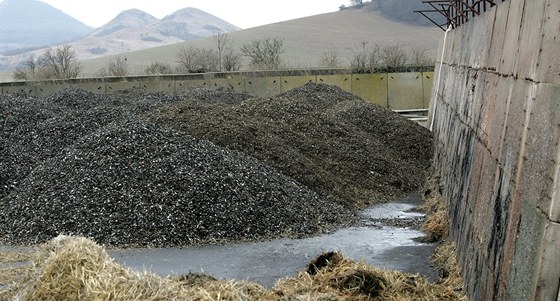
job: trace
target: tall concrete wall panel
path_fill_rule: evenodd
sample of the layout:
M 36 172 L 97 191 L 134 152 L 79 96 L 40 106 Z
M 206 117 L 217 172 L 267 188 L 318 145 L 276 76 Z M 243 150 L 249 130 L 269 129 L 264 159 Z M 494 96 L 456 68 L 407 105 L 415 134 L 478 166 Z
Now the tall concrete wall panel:
M 131 89 L 145 89 L 144 84 L 143 84 L 141 79 L 132 79 L 130 80 L 117 80 L 111 81 L 106 83 L 105 88 L 106 93 L 113 93 L 119 91 Z M 54 85 L 53 85 L 48 86 L 52 89 L 52 93 L 54 93 Z M 81 84 L 79 86 L 81 89 Z M 49 93 L 51 92 L 50 90 Z
M 388 107 L 388 100 L 392 98 L 388 94 L 388 81 L 389 75 L 385 73 L 381 74 L 353 74 L 351 78 L 351 89 L 352 93 L 359 96 L 365 100 L 385 107 Z M 406 100 L 404 100 L 393 98 L 395 106 L 391 108 L 397 109 L 402 106 L 398 103 Z M 422 96 L 420 87 L 415 91 L 417 95 Z
M 35 85 L 23 84 L 21 85 L 6 85 L 2 86 L 1 93 L 1 95 L 6 95 L 19 92 L 22 91 L 30 95 L 35 95 L 36 93 L 37 88 Z
M 174 81 L 170 79 L 162 78 L 154 77 L 156 78 L 147 78 L 143 80 L 142 81 L 142 86 L 141 84 L 142 89 L 149 91 L 167 92 L 170 93 L 175 91 L 175 83 Z M 91 91 L 94 92 L 96 91 Z
M 286 76 L 282 77 L 280 83 L 281 87 L 281 91 L 285 92 L 286 91 L 299 87 L 300 87 L 310 82 L 314 82 L 313 83 L 317 82 L 316 76 L 312 75 L 304 75 L 300 76 Z
M 560 117 L 560 0 L 509 0 L 496 6 L 448 33 L 445 41 L 440 44 L 437 71 L 430 107 L 430 119 L 436 139 L 435 165 L 440 175 L 444 198 L 448 200 L 452 239 L 458 243 L 459 261 L 463 269 L 466 291 L 472 300 L 558 300 L 560 284 Z
M 428 108 L 429 106 L 430 101 L 431 97 L 431 92 L 433 81 L 434 72 L 423 72 L 421 73 L 422 79 L 422 89 L 423 95 L 422 108 Z
M 392 105 L 396 109 L 412 109 L 425 106 L 424 105 L 423 93 L 418 95 L 417 91 L 423 91 L 423 78 L 421 73 L 412 72 L 408 73 L 388 73 L 388 81 L 387 90 L 389 95 L 388 98 L 394 100 Z
M 9 94 L 24 91 L 30 95 L 41 97 L 50 95 L 66 88 L 78 88 L 97 93 L 109 93 L 129 89 L 139 89 L 149 92 L 178 92 L 195 88 L 205 88 L 214 90 L 225 89 L 267 98 L 304 85 L 310 82 L 335 85 L 368 101 L 384 107 L 395 109 L 423 109 L 428 107 L 431 94 L 434 72 L 414 72 L 359 74 L 341 72 L 337 70 L 328 72 L 322 71 L 318 72 L 295 70 L 294 71 L 262 72 L 249 72 L 213 73 L 178 75 L 145 76 L 129 77 L 114 77 L 35 82 L 0 83 L 0 95 Z
M 265 77 L 251 77 L 246 79 L 246 92 L 250 94 L 258 95 L 262 97 L 271 97 L 280 93 L 281 93 L 281 76 L 267 76 Z
M 352 84 L 351 86 L 352 81 L 351 74 L 337 74 L 333 75 L 318 75 L 317 78 L 317 83 L 322 83 L 331 85 L 335 85 L 347 92 L 351 92 L 352 90 Z M 372 84 L 376 85 L 378 84 L 374 83 Z
M 176 80 L 175 83 L 175 91 L 178 92 L 184 91 L 190 89 L 196 88 L 200 88 L 208 86 L 208 81 L 203 79 L 190 79 L 186 80 Z
M 223 89 L 227 90 L 231 90 L 242 93 L 246 91 L 245 79 L 238 74 L 225 74 L 227 75 L 216 77 L 212 77 L 209 81 L 208 88 L 216 90 Z
M 539 52 L 538 63 L 541 67 L 536 70 L 535 81 L 542 82 L 560 83 L 560 62 L 560 57 L 557 50 L 560 48 L 560 26 L 558 19 L 557 12 L 560 12 L 560 1 L 553 0 L 545 1 L 545 7 L 542 28 L 542 39 Z

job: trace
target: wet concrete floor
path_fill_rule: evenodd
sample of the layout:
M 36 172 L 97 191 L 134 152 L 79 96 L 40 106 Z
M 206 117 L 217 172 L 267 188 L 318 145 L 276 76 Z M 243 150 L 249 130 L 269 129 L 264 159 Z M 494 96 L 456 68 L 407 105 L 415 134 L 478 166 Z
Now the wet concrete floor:
M 266 287 L 272 287 L 279 278 L 295 276 L 298 272 L 303 271 L 311 259 L 327 251 L 339 251 L 349 259 L 360 260 L 377 267 L 413 273 L 418 273 L 433 280 L 438 277 L 428 261 L 436 245 L 416 242 L 414 238 L 423 236 L 422 232 L 407 227 L 401 228 L 385 225 L 378 219 L 403 219 L 412 220 L 423 217 L 421 213 L 410 211 L 418 204 L 419 195 L 412 195 L 398 202 L 378 205 L 363 211 L 365 226 L 348 228 L 326 235 L 302 239 L 279 239 L 261 242 L 187 247 L 183 248 L 108 250 L 109 254 L 118 262 L 139 271 L 149 271 L 163 276 L 193 273 L 203 273 L 223 279 L 247 280 L 258 283 Z

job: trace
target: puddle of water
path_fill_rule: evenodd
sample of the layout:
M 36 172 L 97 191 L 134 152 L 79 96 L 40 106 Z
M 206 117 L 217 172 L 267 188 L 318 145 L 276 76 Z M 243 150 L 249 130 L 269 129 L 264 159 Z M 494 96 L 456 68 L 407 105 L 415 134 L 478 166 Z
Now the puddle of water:
M 417 206 L 404 203 L 391 203 L 389 204 L 385 204 L 367 209 L 363 211 L 363 215 L 364 215 L 372 219 L 377 219 L 398 218 L 402 219 L 413 218 L 421 218 L 425 216 L 425 214 L 418 212 L 410 211 Z
M 202 272 L 217 278 L 253 281 L 267 287 L 272 287 L 279 278 L 295 276 L 298 272 L 303 271 L 312 258 L 328 251 L 339 251 L 349 259 L 362 260 L 373 266 L 412 273 L 419 273 L 433 280 L 438 279 L 428 260 L 436 245 L 414 242 L 414 238 L 423 236 L 422 232 L 406 228 L 398 228 L 376 225 L 378 226 L 354 227 L 340 230 L 331 234 L 302 239 L 279 239 L 262 242 L 219 245 L 199 246 L 180 248 L 148 249 L 109 250 L 110 255 L 118 262 L 140 271 L 149 271 L 163 276 Z M 415 212 L 406 212 L 416 206 L 408 202 L 377 205 L 363 212 L 367 218 L 406 218 L 422 216 Z
M 421 218 L 426 215 L 420 212 L 411 211 L 416 207 L 422 202 L 422 197 L 418 194 L 414 193 L 399 201 L 395 203 L 389 203 L 376 205 L 362 211 L 362 214 L 372 219 L 403 218 L 401 219 L 414 218 Z
M 338 251 L 348 258 L 354 260 L 361 260 L 373 266 L 416 274 L 416 272 L 432 280 L 436 280 L 437 276 L 428 259 L 435 249 L 435 245 L 416 242 L 412 239 L 423 236 L 422 232 L 408 228 L 396 228 L 377 223 L 366 223 L 365 227 L 354 227 L 340 230 L 331 234 L 303 239 L 279 239 L 262 242 L 185 247 L 180 248 L 108 250 L 109 254 L 119 263 L 139 271 L 149 271 L 163 276 L 202 272 L 215 277 L 225 279 L 248 280 L 270 288 L 280 278 L 291 277 L 304 270 L 312 258 L 329 251 Z M 363 211 L 364 221 L 390 218 L 405 219 L 422 217 L 420 213 L 409 211 L 418 204 L 419 195 L 413 195 L 396 203 L 377 205 Z M 32 248 L 0 246 L 0 251 L 32 251 Z M 30 264 L 26 261 L 23 265 Z
M 431 272 L 426 275 L 426 271 L 431 270 L 430 265 L 427 259 L 433 251 L 434 246 L 415 242 L 412 239 L 423 235 L 420 231 L 387 227 L 380 229 L 368 227 L 342 229 L 332 234 L 304 239 L 279 239 L 265 242 L 222 245 L 201 246 L 181 248 L 114 250 L 108 252 L 119 262 L 139 271 L 147 270 L 163 276 L 193 272 L 202 272 L 218 278 L 254 281 L 270 288 L 280 278 L 295 275 L 304 269 L 313 257 L 328 251 L 339 251 L 348 258 L 355 260 L 363 260 L 367 263 L 378 267 L 424 274 L 429 277 L 435 277 Z

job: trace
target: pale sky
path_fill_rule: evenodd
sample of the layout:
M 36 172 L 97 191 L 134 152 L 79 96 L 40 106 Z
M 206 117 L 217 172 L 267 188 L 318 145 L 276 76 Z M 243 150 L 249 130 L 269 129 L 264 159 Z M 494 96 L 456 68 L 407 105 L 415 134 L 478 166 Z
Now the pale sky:
M 337 11 L 342 4 L 349 6 L 350 0 L 275 0 L 269 1 L 257 0 L 137 0 L 39 0 L 48 3 L 89 26 L 97 28 L 108 22 L 122 11 L 134 8 L 139 9 L 160 19 L 182 8 L 189 7 L 198 8 L 241 28 L 247 28 L 313 15 Z

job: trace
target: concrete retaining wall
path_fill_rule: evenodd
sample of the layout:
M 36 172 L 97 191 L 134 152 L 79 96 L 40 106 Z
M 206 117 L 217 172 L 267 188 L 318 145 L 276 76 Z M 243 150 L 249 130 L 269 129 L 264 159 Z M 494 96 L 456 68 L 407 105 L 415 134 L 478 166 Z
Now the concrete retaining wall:
M 468 294 L 472 300 L 559 300 L 560 272 L 560 9 L 559 0 L 509 0 L 449 32 L 445 45 L 445 54 L 442 61 L 443 41 L 440 46 L 437 70 L 442 63 L 442 71 L 436 78 L 430 108 L 436 140 L 435 163 L 441 177 L 441 186 L 444 197 L 449 203 L 452 239 L 457 242 Z
M 397 110 L 408 109 L 428 108 L 433 76 L 433 72 L 412 72 L 363 74 L 323 70 L 311 71 L 245 72 L 196 74 L 169 76 L 143 76 L 119 78 L 78 79 L 63 81 L 22 82 L 0 83 L 0 91 L 1 95 L 22 91 L 34 96 L 41 97 L 50 95 L 65 88 L 79 88 L 96 93 L 109 93 L 120 90 L 138 88 L 153 92 L 175 92 L 194 87 L 204 87 L 212 89 L 228 89 L 251 94 L 261 97 L 270 97 L 303 85 L 309 82 L 332 84 L 359 96 L 368 101 Z

